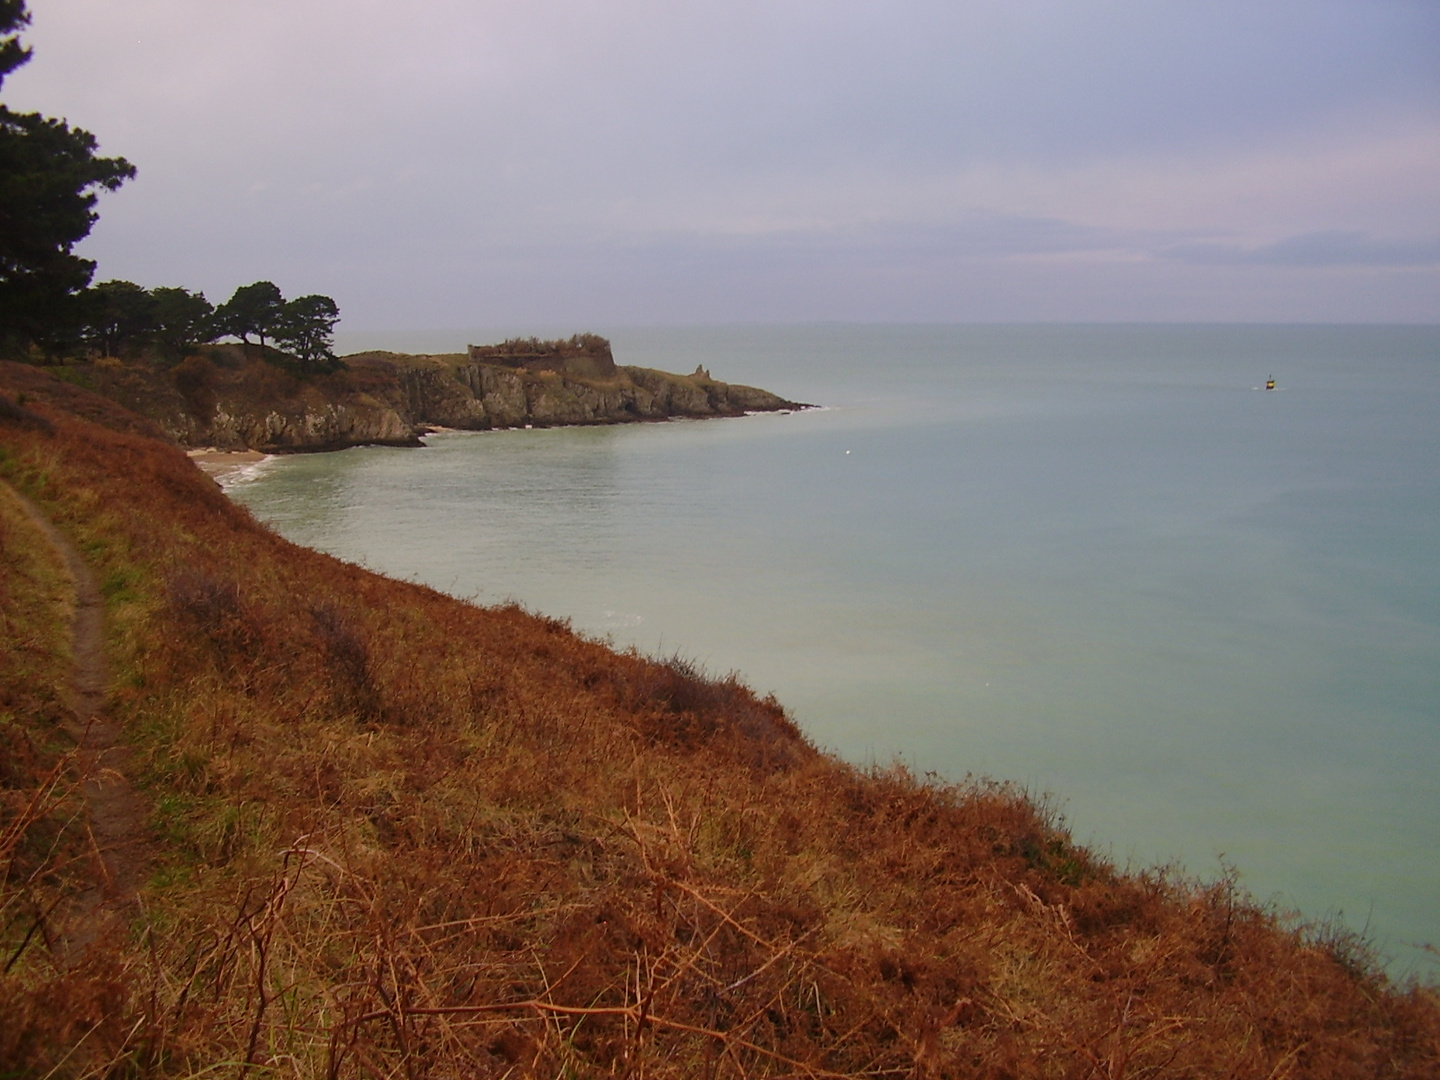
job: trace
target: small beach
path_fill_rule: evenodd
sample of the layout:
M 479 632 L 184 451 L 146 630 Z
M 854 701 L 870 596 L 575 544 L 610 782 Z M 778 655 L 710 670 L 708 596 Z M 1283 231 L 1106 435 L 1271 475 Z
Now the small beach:
M 187 455 L 196 465 L 223 485 L 225 479 L 266 460 L 268 455 L 254 450 L 231 451 L 212 448 L 198 448 L 187 451 Z

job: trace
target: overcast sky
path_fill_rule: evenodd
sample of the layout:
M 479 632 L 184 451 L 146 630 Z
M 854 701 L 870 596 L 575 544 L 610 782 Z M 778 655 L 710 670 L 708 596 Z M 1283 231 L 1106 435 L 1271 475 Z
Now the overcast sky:
M 268 277 L 290 295 L 321 291 L 337 298 L 347 331 L 494 326 L 594 327 L 692 322 L 1141 320 L 1440 321 L 1440 1 L 1421 0 L 502 0 L 31 0 L 33 61 L 5 82 L 6 104 L 64 116 L 139 167 L 137 179 L 101 201 L 101 221 L 81 251 L 100 262 L 97 278 L 186 285 L 222 301 L 237 285 Z

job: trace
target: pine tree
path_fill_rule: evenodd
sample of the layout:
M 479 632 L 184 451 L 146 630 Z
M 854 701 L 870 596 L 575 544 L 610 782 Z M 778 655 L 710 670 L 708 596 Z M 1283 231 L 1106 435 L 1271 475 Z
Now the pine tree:
M 97 157 L 98 141 L 90 133 L 36 113 L 17 113 L 0 103 L 0 350 L 24 356 L 35 346 L 48 355 L 60 354 L 78 344 L 85 306 L 80 296 L 93 276 L 95 264 L 72 253 L 73 246 L 88 235 L 98 216 L 94 209 L 99 190 L 115 190 L 135 175 L 135 168 L 122 158 Z M 23 0 L 0 0 L 0 88 L 6 76 L 30 59 L 31 51 L 20 43 L 18 34 L 31 18 Z

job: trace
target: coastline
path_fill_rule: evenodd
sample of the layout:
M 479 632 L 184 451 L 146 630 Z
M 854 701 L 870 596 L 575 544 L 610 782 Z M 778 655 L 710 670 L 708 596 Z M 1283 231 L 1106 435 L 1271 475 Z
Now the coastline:
M 599 371 L 595 357 L 570 358 L 558 367 L 549 361 L 508 362 L 487 353 L 431 355 L 364 353 L 343 357 L 335 370 L 303 373 L 280 354 L 254 355 L 237 346 L 214 344 L 170 369 L 145 361 L 106 360 L 67 364 L 63 379 L 134 410 L 184 449 L 273 453 L 322 452 L 363 445 L 420 447 L 423 434 L 443 429 L 492 430 L 603 425 L 741 416 L 752 413 L 801 411 L 808 406 L 755 387 L 718 381 L 702 368 L 689 375 L 610 363 Z
M 1290 543 L 1303 520 L 1331 529 L 1383 505 L 1386 527 L 1418 541 L 1434 516 L 1421 505 L 1412 513 L 1373 492 L 1300 513 L 1283 495 L 1320 463 L 1334 476 L 1391 462 L 1390 483 L 1411 483 L 1385 432 L 1354 415 L 1363 403 L 1425 397 L 1426 379 L 1387 364 L 1384 379 L 1362 380 L 1350 356 L 1387 343 L 1305 331 L 1292 348 L 1331 361 L 1286 361 L 1284 382 L 1307 388 L 1308 400 L 1249 392 L 1276 344 L 1275 334 L 1183 329 L 1149 332 L 1131 349 L 1131 330 L 1076 335 L 1086 364 L 1074 365 L 1063 332 L 940 329 L 904 339 L 913 362 L 874 365 L 884 334 L 843 330 L 655 335 L 641 361 L 688 370 L 703 356 L 743 380 L 832 405 L 794 420 L 472 440 L 436 434 L 423 458 L 385 452 L 259 467 L 261 482 L 236 487 L 236 496 L 273 524 L 293 509 L 299 538 L 364 565 L 488 603 L 514 599 L 596 636 L 648 650 L 686 649 L 716 671 L 738 670 L 775 695 L 851 762 L 884 758 L 896 744 L 945 777 L 979 770 L 1061 793 L 1076 828 L 1136 860 L 1213 870 L 1222 851 L 1259 893 L 1301 913 L 1359 912 L 1399 972 L 1437 968 L 1412 942 L 1436 940 L 1432 871 L 1413 855 L 1425 849 L 1419 757 L 1345 719 L 1354 699 L 1323 695 L 1294 675 L 1297 663 L 1322 662 L 1359 688 L 1368 669 L 1392 674 L 1363 697 L 1388 730 L 1401 731 L 1425 678 L 1415 665 L 1379 666 L 1406 624 L 1372 626 L 1373 640 L 1332 624 L 1322 641 L 1306 597 L 1363 620 L 1367 611 L 1345 606 L 1387 579 L 1372 542 L 1356 536 L 1354 578 L 1327 582 L 1324 549 Z M 303 489 L 332 470 L 364 485 L 366 505 L 336 533 L 306 506 Z M 1302 418 L 1324 388 L 1346 429 L 1366 433 L 1363 459 L 1321 440 Z M 431 512 L 427 489 L 463 475 L 467 497 Z M 1301 709 L 1335 734 L 1320 748 L 1296 740 Z M 1328 776 L 1345 802 L 1316 794 L 1301 763 Z M 1196 511 L 1250 505 L 1245 525 Z M 1395 427 L 1423 447 L 1429 439 L 1402 417 L 1424 410 L 1410 405 Z M 1383 773 L 1405 781 L 1372 794 L 1364 776 Z M 1230 432 L 1247 451 L 1209 442 L 1212 431 Z M 1166 490 L 1164 475 L 1186 475 L 1187 491 Z M 1048 530 L 1061 520 L 1076 526 L 1069 539 Z M 1366 843 L 1366 834 L 1390 837 L 1384 851 Z M 1145 438 L 1164 415 L 1163 440 Z

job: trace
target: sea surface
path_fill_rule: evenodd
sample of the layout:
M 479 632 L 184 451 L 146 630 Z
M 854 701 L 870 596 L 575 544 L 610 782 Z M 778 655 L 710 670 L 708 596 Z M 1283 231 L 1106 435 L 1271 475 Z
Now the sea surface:
M 1078 838 L 1130 867 L 1172 864 L 1203 880 L 1235 868 L 1257 899 L 1368 934 L 1396 972 L 1436 979 L 1440 924 L 1440 326 L 827 326 L 606 329 L 619 362 L 687 372 L 702 364 L 721 380 L 757 385 L 824 408 L 792 414 L 596 428 L 434 434 L 420 450 L 370 448 L 269 460 L 228 480 L 228 492 L 292 540 L 486 604 L 512 599 L 617 645 L 697 660 L 715 675 L 737 670 L 760 693 L 775 693 L 815 742 L 863 765 L 901 759 L 918 773 L 993 775 L 1048 795 Z M 351 346 L 449 352 L 502 334 L 356 336 Z

